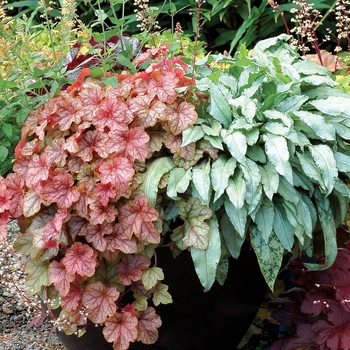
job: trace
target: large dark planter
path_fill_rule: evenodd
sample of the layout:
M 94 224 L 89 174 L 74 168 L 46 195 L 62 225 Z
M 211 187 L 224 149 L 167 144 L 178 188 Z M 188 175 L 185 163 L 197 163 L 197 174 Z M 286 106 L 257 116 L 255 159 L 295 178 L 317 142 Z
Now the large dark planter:
M 255 316 L 266 290 L 266 285 L 260 271 L 254 252 L 250 250 L 248 246 L 243 246 L 239 260 L 231 259 L 228 276 L 224 286 L 215 283 L 212 289 L 208 292 L 204 292 L 197 278 L 189 252 L 185 251 L 174 260 L 169 249 L 165 248 L 160 248 L 157 253 L 158 266 L 163 267 L 165 278 L 163 282 L 169 286 L 169 291 L 174 299 L 172 304 L 158 306 L 156 309 L 163 322 L 159 332 L 159 338 L 156 344 L 146 345 L 139 343 L 134 343 L 130 345 L 130 350 L 150 350 L 154 349 L 169 350 L 234 350 L 245 334 Z M 57 331 L 58 336 L 68 350 L 112 350 L 112 345 L 106 342 L 101 332 L 102 328 L 91 325 L 83 336 L 79 338 L 73 335 L 69 336 Z

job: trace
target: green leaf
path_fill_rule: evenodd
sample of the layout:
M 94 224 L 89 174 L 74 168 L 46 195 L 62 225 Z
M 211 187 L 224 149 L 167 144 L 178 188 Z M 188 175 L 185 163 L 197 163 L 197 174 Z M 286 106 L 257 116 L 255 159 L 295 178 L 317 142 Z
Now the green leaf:
M 209 80 L 210 95 L 209 93 L 210 98 L 208 111 L 215 119 L 221 123 L 227 128 L 232 120 L 232 114 L 231 109 L 226 99 L 218 87 L 213 83 Z
M 296 227 L 296 234 L 299 238 L 299 233 L 298 229 L 301 224 L 302 228 L 301 231 L 310 237 L 312 237 L 313 229 L 314 228 L 308 206 L 303 200 L 299 191 L 298 191 L 283 178 L 281 178 L 280 184 L 278 189 L 278 193 L 284 198 L 285 203 L 290 202 L 294 204 L 294 206 L 287 206 L 294 211 L 295 219 L 296 217 L 297 224 L 292 226 Z M 291 222 L 291 219 L 288 215 L 288 217 Z
M 232 224 L 241 237 L 244 237 L 246 233 L 246 228 L 248 217 L 248 212 L 246 206 L 244 206 L 238 209 L 238 208 L 234 206 L 227 196 L 224 201 L 224 203 L 225 209 L 229 217 Z
M 226 135 L 224 138 L 224 142 L 226 143 L 228 149 L 232 156 L 233 157 L 239 162 L 244 164 L 245 162 L 246 157 L 245 157 L 247 150 L 247 142 L 246 138 L 244 134 L 238 131 L 236 131 Z
M 258 261 L 260 267 L 269 288 L 273 291 L 275 282 L 281 266 L 284 249 L 281 243 L 275 234 L 273 232 L 267 245 L 257 227 L 252 227 L 251 232 L 250 230 L 251 243 L 256 254 Z
M 265 146 L 265 150 L 268 157 L 271 163 L 275 166 L 276 170 L 279 174 L 283 176 L 292 184 L 293 184 L 292 168 L 289 162 L 289 152 L 287 142 L 285 138 L 281 136 L 278 136 L 268 133 L 264 135 Z
M 269 162 L 265 165 L 259 167 L 261 174 L 261 183 L 262 181 L 264 191 L 267 197 L 271 200 L 272 200 L 273 196 L 277 191 L 279 184 L 279 175 L 271 162 Z
M 180 198 L 176 195 L 179 193 L 184 193 L 187 189 L 192 178 L 192 172 L 191 168 L 186 171 L 185 169 L 176 167 L 176 168 L 171 169 L 169 173 L 167 189 L 167 195 L 171 198 L 175 200 L 179 199 Z
M 136 72 L 136 70 L 134 66 L 131 62 L 130 59 L 126 58 L 122 53 L 118 53 L 117 58 L 117 62 L 123 66 L 127 68 L 132 73 Z
M 192 180 L 199 195 L 203 203 L 209 205 L 209 204 L 211 197 L 211 193 L 210 170 L 210 160 L 205 160 L 198 164 L 193 167 L 192 176 Z
M 215 278 L 218 283 L 222 286 L 223 286 L 227 277 L 228 272 L 229 268 L 229 257 L 227 256 L 221 256 L 220 260 L 217 266 L 216 274 Z
M 211 180 L 213 188 L 215 192 L 214 202 L 223 194 L 228 185 L 228 181 L 230 177 L 234 172 L 236 165 L 236 160 L 233 158 L 228 158 L 224 155 L 220 155 L 218 159 L 212 164 L 211 175 Z
M 50 286 L 49 275 L 49 261 L 38 261 L 31 259 L 27 264 L 25 270 L 27 271 L 28 275 L 26 280 L 26 284 L 30 294 L 35 294 L 39 292 L 43 286 Z
M 245 240 L 246 236 L 245 234 L 242 238 L 240 235 L 235 229 L 231 222 L 231 221 L 227 213 L 223 213 L 223 214 L 220 221 L 220 229 L 227 249 L 233 258 L 238 259 L 238 258 L 240 254 L 241 247 Z
M 162 176 L 169 172 L 175 165 L 170 157 L 161 157 L 157 158 L 149 163 L 147 163 L 147 171 L 143 175 L 143 183 L 139 186 L 145 193 L 149 201 L 149 205 L 154 206 L 156 205 L 156 203 L 158 192 L 158 187 L 160 180 Z
M 115 76 L 111 76 L 113 77 L 102 78 L 101 80 L 105 85 L 110 86 L 115 88 L 119 85 L 118 78 Z
M 274 216 L 275 215 L 274 210 L 274 206 L 273 202 L 269 199 L 265 197 L 263 200 L 259 209 L 256 213 L 254 221 L 256 224 L 258 229 L 261 233 L 266 243 L 268 243 L 270 235 L 271 235 L 273 230 Z
M 209 242 L 207 250 L 199 250 L 191 247 L 191 254 L 195 269 L 199 279 L 205 291 L 209 291 L 213 284 L 215 280 L 217 268 L 221 255 L 221 248 L 220 235 L 218 223 L 216 217 L 212 217 L 209 221 L 210 232 L 209 237 Z
M 253 144 L 252 146 L 248 148 L 247 152 L 247 156 L 252 160 L 256 162 L 262 163 L 262 164 L 266 163 L 267 158 L 265 153 L 261 146 L 257 144 Z
M 162 269 L 158 267 L 152 267 L 150 268 L 144 269 L 142 272 L 142 282 L 146 290 L 149 290 L 155 286 L 158 282 L 159 281 L 164 279 L 164 274 Z
M 280 199 L 276 199 L 274 202 L 275 216 L 274 214 L 273 228 L 274 232 L 286 250 L 291 252 L 294 244 L 294 235 L 295 229 L 288 220 L 286 212 L 282 203 Z
M 324 144 L 309 146 L 309 149 L 314 160 L 318 168 L 322 178 L 324 186 L 322 189 L 328 196 L 332 192 L 335 182 L 338 177 L 338 173 L 336 161 L 334 157 L 333 152 L 330 147 Z
M 11 124 L 5 124 L 2 126 L 2 130 L 6 136 L 10 139 L 12 139 L 13 135 L 13 128 Z
M 39 251 L 39 249 L 33 245 L 33 236 L 29 232 L 25 232 L 25 233 L 18 236 L 17 236 L 15 241 L 13 245 L 13 248 L 18 252 L 24 255 L 31 256 L 31 258 L 34 258 Z
M 6 161 L 6 159 L 8 155 L 8 149 L 4 146 L 0 145 L 0 162 L 3 162 L 5 159 Z
M 201 127 L 202 126 L 193 126 L 191 125 L 187 127 L 187 129 L 182 132 L 182 142 L 181 147 L 183 147 L 191 143 L 191 142 L 195 142 L 202 138 L 204 136 L 204 132 Z
M 318 114 L 313 113 L 306 111 L 296 111 L 292 113 L 305 123 L 305 124 L 309 126 L 319 138 L 331 141 L 335 141 L 335 131 L 334 127 L 330 124 L 328 124 L 322 116 Z
M 160 304 L 168 304 L 173 302 L 172 298 L 169 292 L 168 291 L 168 285 L 167 285 L 160 283 L 156 286 L 154 293 L 153 294 L 152 300 L 155 306 L 157 306 Z
M 324 270 L 332 266 L 337 256 L 337 253 L 336 228 L 332 210 L 329 199 L 322 194 L 316 189 L 315 191 L 316 205 L 319 221 L 321 225 L 323 233 L 325 244 L 325 253 L 326 261 L 324 265 L 309 263 L 305 263 L 305 267 L 314 270 Z
M 17 88 L 17 84 L 14 82 L 0 79 L 0 91 L 1 91 L 5 89 L 15 89 Z

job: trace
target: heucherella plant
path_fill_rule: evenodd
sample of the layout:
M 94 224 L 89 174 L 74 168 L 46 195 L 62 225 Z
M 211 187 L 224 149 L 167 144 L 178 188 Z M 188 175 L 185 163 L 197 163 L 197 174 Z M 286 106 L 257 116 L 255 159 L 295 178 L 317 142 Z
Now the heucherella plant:
M 250 53 L 243 46 L 234 58 L 209 54 L 190 69 L 179 57 L 167 58 L 167 47 L 150 49 L 135 59 L 135 70 L 93 79 L 90 69 L 83 69 L 76 83 L 38 109 L 31 112 L 22 129 L 22 138 L 16 149 L 13 172 L 0 180 L 0 237 L 5 237 L 7 220 L 17 218 L 22 232 L 15 243 L 15 249 L 29 257 L 27 284 L 31 293 L 40 294 L 43 299 L 57 300 L 50 306 L 63 308 L 56 325 L 67 333 L 83 332 L 88 323 L 102 324 L 104 337 L 117 349 L 126 349 L 135 341 L 151 344 L 157 340 L 161 319 L 156 313 L 156 306 L 172 302 L 161 266 L 157 265 L 157 248 L 165 245 L 172 248 L 174 256 L 189 248 L 200 283 L 207 292 L 216 280 L 223 285 L 227 275 L 229 255 L 238 258 L 243 241 L 249 241 L 255 251 L 264 277 L 272 290 L 285 252 L 313 254 L 312 238 L 316 230 L 323 230 L 326 260 L 323 265 L 307 265 L 314 269 L 325 269 L 332 265 L 337 254 L 336 227 L 344 220 L 350 191 L 347 186 L 350 158 L 347 141 L 350 137 L 350 96 L 338 88 L 328 70 L 305 59 L 299 59 L 295 49 L 287 44 L 287 35 L 260 42 Z

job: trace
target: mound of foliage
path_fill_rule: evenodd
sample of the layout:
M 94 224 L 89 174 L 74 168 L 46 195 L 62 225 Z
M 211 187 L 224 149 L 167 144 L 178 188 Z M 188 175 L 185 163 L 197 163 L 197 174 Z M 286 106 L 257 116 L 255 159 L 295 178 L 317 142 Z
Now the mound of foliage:
M 88 322 L 102 325 L 105 338 L 117 349 L 128 349 L 129 343 L 137 340 L 149 344 L 156 342 L 161 321 L 154 308 L 172 301 L 161 267 L 157 265 L 157 247 L 168 245 L 175 255 L 189 248 L 200 283 L 207 292 L 216 280 L 223 285 L 227 275 L 229 255 L 238 258 L 243 241 L 249 241 L 256 253 L 264 277 L 272 290 L 285 252 L 313 254 L 313 232 L 322 228 L 325 244 L 325 262 L 306 265 L 313 269 L 327 269 L 337 257 L 336 228 L 344 219 L 350 192 L 347 183 L 350 167 L 349 145 L 350 131 L 349 95 L 339 89 L 328 70 L 298 56 L 296 49 L 287 44 L 288 35 L 261 41 L 250 53 L 243 47 L 234 58 L 218 55 L 208 55 L 196 64 L 191 74 L 180 56 L 167 58 L 167 46 L 147 50 L 135 59 L 135 69 L 94 79 L 96 71 L 85 67 L 75 83 L 39 108 L 31 111 L 22 128 L 22 138 L 15 150 L 14 172 L 0 179 L 0 237 L 5 238 L 7 220 L 17 218 L 22 232 L 15 244 L 15 249 L 29 257 L 27 284 L 31 293 L 39 293 L 44 300 L 52 300 L 50 308 L 63 308 L 56 326 L 68 333 L 83 332 Z

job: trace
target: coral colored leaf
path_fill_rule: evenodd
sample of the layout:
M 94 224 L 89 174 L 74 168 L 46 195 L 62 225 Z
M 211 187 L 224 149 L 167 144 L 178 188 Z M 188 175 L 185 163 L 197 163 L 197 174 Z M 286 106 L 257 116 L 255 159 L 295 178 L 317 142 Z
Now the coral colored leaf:
M 23 148 L 27 141 L 26 140 L 29 133 L 29 131 L 28 131 L 24 133 L 23 132 L 22 136 L 21 140 L 20 140 L 15 149 L 15 159 L 18 159 L 20 156 Z
M 10 200 L 12 196 L 11 195 L 5 183 L 5 181 L 1 181 L 2 179 L 2 178 L 0 178 L 0 213 L 2 213 L 6 211 L 10 208 Z
M 51 144 L 46 147 L 45 152 L 47 155 L 47 163 L 50 164 L 54 163 L 55 164 L 60 167 L 64 166 L 66 162 L 66 157 L 69 155 L 63 149 L 63 145 L 66 141 L 62 138 L 63 139 L 54 139 Z
M 109 249 L 116 249 L 126 254 L 129 254 L 136 253 L 138 249 L 136 238 L 135 239 L 131 238 L 131 239 L 127 238 L 123 233 L 123 230 L 121 226 L 122 225 L 116 224 L 114 228 L 114 233 L 110 242 L 108 246 Z
M 89 208 L 91 209 L 90 214 L 90 222 L 94 224 L 102 224 L 105 220 L 109 223 L 113 222 L 115 219 L 118 213 L 117 209 L 112 205 L 107 205 L 105 206 L 101 203 L 97 201 L 91 204 L 90 204 Z
M 78 216 L 72 216 L 68 222 L 69 233 L 72 238 L 75 239 L 76 236 L 79 235 L 85 235 L 89 222 L 86 220 Z
M 175 101 L 173 104 L 167 107 L 168 119 L 167 121 L 170 132 L 175 135 L 179 135 L 182 132 L 187 129 L 189 125 L 193 125 L 197 121 L 198 115 L 195 109 L 194 105 L 187 102 L 183 102 L 178 105 Z
M 132 204 L 127 204 L 122 206 L 119 211 L 119 215 L 118 219 L 124 231 L 124 234 L 131 239 L 132 233 L 140 239 L 142 235 L 143 224 L 150 224 L 158 219 L 159 215 L 157 211 L 154 207 L 148 205 L 148 198 L 145 196 L 141 196 L 135 198 Z M 145 236 L 143 240 L 147 240 L 147 237 L 153 238 L 151 237 L 155 234 L 157 234 L 155 229 L 152 224 L 153 228 L 148 226 L 143 227 L 149 231 Z
M 128 108 L 126 104 L 122 102 L 120 102 L 115 99 L 110 98 L 106 98 L 101 104 L 100 109 L 96 113 L 93 119 L 93 123 L 97 126 L 99 130 L 104 130 L 105 127 L 107 127 L 111 130 L 127 130 L 127 126 L 132 120 L 127 112 Z
M 93 244 L 93 247 L 99 251 L 104 252 L 106 249 L 107 245 L 107 241 L 105 237 L 103 236 L 111 234 L 113 231 L 113 226 L 107 222 L 103 222 L 101 225 L 95 224 L 93 225 L 89 224 L 86 229 L 85 235 L 87 241 Z
M 31 190 L 28 190 L 23 199 L 23 215 L 26 217 L 30 217 L 39 212 L 41 206 L 42 200 L 39 195 L 35 192 Z
M 85 289 L 83 293 L 82 300 L 83 305 L 88 308 L 88 316 L 90 320 L 97 324 L 102 323 L 106 320 L 108 316 L 113 316 L 116 311 L 116 305 L 115 301 L 119 298 L 119 292 L 113 287 L 107 287 L 100 281 L 93 283 L 89 284 Z
M 150 259 L 143 255 L 126 255 L 121 261 L 118 266 L 119 275 L 119 279 L 121 280 L 124 285 L 130 285 L 132 281 L 136 281 L 141 280 L 142 276 L 142 270 L 148 268 L 150 264 Z
M 132 164 L 136 160 L 144 162 L 148 154 L 148 148 L 147 144 L 150 138 L 146 132 L 137 127 L 124 131 L 115 131 L 109 134 L 110 138 L 107 143 L 107 146 L 110 152 L 116 152 L 116 155 L 129 159 Z
M 61 260 L 66 269 L 69 274 L 73 275 L 76 273 L 82 276 L 86 276 L 90 277 L 94 274 L 97 263 L 96 259 L 94 256 L 94 250 L 87 245 L 80 242 L 75 242 L 69 249 L 68 247 L 65 257 Z
M 138 321 L 137 317 L 128 312 L 123 313 L 118 313 L 107 319 L 105 323 L 105 327 L 103 328 L 103 332 L 105 339 L 109 342 L 113 342 L 113 350 L 125 350 L 129 348 L 130 342 L 134 342 L 137 338 L 138 331 L 137 330 Z
M 9 208 L 10 215 L 15 218 L 20 216 L 23 215 L 23 206 L 24 188 L 23 190 L 24 182 L 24 178 L 18 174 L 16 173 L 11 173 L 9 174 L 8 174 L 5 181 L 7 189 L 7 190 L 11 195 L 12 197 Z
M 47 179 L 49 175 L 49 165 L 48 167 L 46 160 L 47 156 L 44 152 L 41 156 L 34 156 L 28 164 L 28 167 L 25 179 L 26 185 L 30 187 L 31 186 L 40 182 Z
M 137 235 L 136 235 L 140 241 L 142 241 L 153 244 L 157 244 L 160 243 L 160 235 L 157 231 L 155 227 L 155 224 L 150 222 L 143 222 L 141 225 L 141 229 L 139 234 Z
M 136 315 L 138 319 L 138 332 L 137 341 L 140 341 L 145 344 L 152 344 L 156 342 L 158 338 L 158 328 L 161 326 L 162 322 L 159 316 L 155 312 L 155 308 L 149 307 L 144 311 L 136 311 Z
M 7 225 L 9 218 L 9 213 L 7 212 L 0 214 L 0 241 L 4 240 L 6 238 L 7 234 Z
M 119 194 L 125 194 L 128 190 L 132 179 L 135 172 L 133 167 L 128 159 L 121 157 L 116 157 L 113 159 L 113 163 L 109 162 L 105 162 L 100 166 L 98 170 L 100 174 L 101 182 L 104 184 L 111 183 Z
M 62 299 L 61 306 L 63 310 L 70 311 L 77 309 L 81 301 L 82 291 L 81 287 L 79 286 L 77 282 L 70 283 L 70 287 L 69 291 L 66 296 L 63 296 Z
M 90 75 L 90 69 L 88 68 L 83 68 L 78 77 L 76 82 L 74 83 L 69 87 L 68 87 L 66 91 L 69 93 L 76 91 L 80 91 L 82 89 L 82 85 L 84 81 L 84 79 Z
M 89 130 L 84 136 L 84 137 L 77 142 L 78 151 L 76 152 L 77 156 L 81 157 L 84 162 L 90 162 L 93 158 L 93 152 L 95 152 L 102 158 L 107 158 L 108 154 L 106 151 L 106 143 L 108 136 L 96 130 Z
M 74 280 L 74 276 L 68 274 L 65 268 L 61 262 L 56 261 L 52 261 L 49 268 L 50 272 L 49 279 L 51 283 L 53 283 L 56 289 L 62 296 L 66 296 L 68 294 L 70 287 L 70 283 Z
M 44 186 L 41 193 L 43 199 L 51 203 L 56 202 L 59 208 L 69 208 L 74 202 L 78 201 L 80 194 L 76 186 L 73 186 L 74 182 L 72 176 L 67 173 L 63 173 L 57 175 L 53 177 L 52 181 Z
M 97 184 L 94 190 L 94 194 L 99 197 L 99 200 L 103 206 L 106 206 L 108 203 L 110 198 L 112 198 L 116 197 L 116 192 L 112 185 L 113 184 L 107 183 L 109 184 L 104 184 L 98 183 L 100 184 Z
M 150 127 L 155 125 L 157 121 L 161 121 L 164 117 L 166 106 L 164 103 L 147 95 L 139 95 L 134 98 L 129 100 L 129 110 L 134 113 L 135 119 L 133 122 L 133 125 L 136 125 L 142 128 L 142 129 Z
M 178 79 L 175 73 L 171 72 L 161 73 L 157 78 L 150 81 L 148 88 L 148 94 L 152 97 L 158 96 L 159 100 L 165 103 L 170 104 L 175 102 L 177 95 L 176 86 L 177 88 Z

